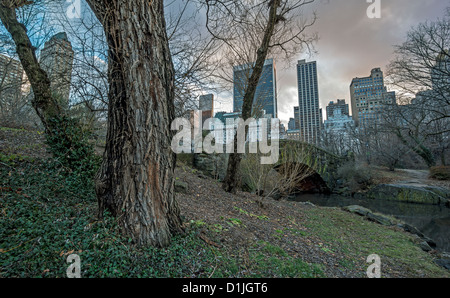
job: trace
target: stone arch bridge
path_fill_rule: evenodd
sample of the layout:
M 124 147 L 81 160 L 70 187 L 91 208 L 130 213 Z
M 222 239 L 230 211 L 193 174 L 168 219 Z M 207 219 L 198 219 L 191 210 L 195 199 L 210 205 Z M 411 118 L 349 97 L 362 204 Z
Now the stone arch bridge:
M 278 161 L 274 166 L 277 171 L 288 172 L 288 177 L 296 174 L 303 176 L 298 186 L 298 191 L 311 192 L 316 192 L 325 193 L 333 191 L 337 186 L 337 172 L 338 168 L 348 161 L 353 160 L 353 154 L 342 156 L 337 155 L 315 145 L 294 140 L 280 140 L 280 157 Z
M 341 156 L 331 153 L 315 145 L 293 140 L 280 140 L 279 153 L 279 158 L 277 163 L 273 165 L 273 169 L 283 173 L 288 172 L 290 176 L 296 173 L 303 176 L 302 182 L 298 187 L 304 191 L 319 192 L 329 192 L 334 190 L 337 186 L 337 169 L 346 162 L 353 159 L 353 155 Z M 229 154 L 210 154 L 202 153 L 193 155 L 192 160 L 193 166 L 204 174 L 211 177 L 221 180 L 224 178 L 226 171 L 228 158 Z

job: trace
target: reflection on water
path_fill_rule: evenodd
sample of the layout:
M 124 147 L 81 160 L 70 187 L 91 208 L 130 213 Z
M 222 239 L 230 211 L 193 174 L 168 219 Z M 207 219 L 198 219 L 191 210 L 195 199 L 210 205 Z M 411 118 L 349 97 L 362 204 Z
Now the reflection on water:
M 359 205 L 381 214 L 390 215 L 418 228 L 424 235 L 432 239 L 436 242 L 438 250 L 443 251 L 450 252 L 450 208 L 443 206 L 416 204 L 368 199 L 359 199 L 335 195 L 309 194 L 302 194 L 295 197 L 294 201 L 303 202 L 310 202 L 318 206 L 331 207 L 342 207 L 350 205 Z

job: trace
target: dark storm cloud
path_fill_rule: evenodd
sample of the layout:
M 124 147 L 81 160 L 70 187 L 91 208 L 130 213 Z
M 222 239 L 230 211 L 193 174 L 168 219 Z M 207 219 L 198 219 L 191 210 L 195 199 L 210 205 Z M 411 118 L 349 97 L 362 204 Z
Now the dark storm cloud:
M 450 6 L 450 1 L 434 0 L 429 1 L 417 0 L 381 0 L 381 19 L 370 19 L 367 15 L 367 9 L 371 4 L 364 0 L 338 0 L 330 1 L 318 0 L 314 7 L 318 15 L 318 20 L 312 29 L 319 34 L 320 39 L 316 45 L 317 54 L 311 56 L 299 54 L 298 59 L 316 60 L 318 64 L 320 97 L 321 106 L 324 110 L 329 101 L 345 98 L 348 103 L 350 98 L 349 85 L 354 77 L 368 76 L 372 68 L 381 67 L 384 72 L 389 62 L 393 57 L 394 46 L 402 43 L 411 27 L 428 20 L 434 20 L 442 16 L 446 7 Z M 295 66 L 287 70 L 278 69 L 278 87 L 279 116 L 283 122 L 287 122 L 289 117 L 293 117 L 293 107 L 298 104 Z M 282 65 L 282 60 L 277 62 Z

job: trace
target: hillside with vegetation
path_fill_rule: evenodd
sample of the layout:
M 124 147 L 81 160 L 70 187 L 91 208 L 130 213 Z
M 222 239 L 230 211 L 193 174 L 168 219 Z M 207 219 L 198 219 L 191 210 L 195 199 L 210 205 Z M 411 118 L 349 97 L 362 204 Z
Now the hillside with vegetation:
M 420 248 L 417 237 L 395 226 L 387 227 L 338 208 L 323 208 L 311 204 L 264 198 L 240 191 L 235 195 L 223 191 L 218 181 L 207 177 L 185 163 L 179 162 L 176 169 L 176 197 L 181 211 L 184 233 L 173 237 L 171 245 L 165 248 L 135 246 L 129 238 L 118 231 L 117 219 L 106 213 L 102 221 L 97 219 L 97 202 L 93 186 L 81 175 L 66 168 L 49 155 L 41 132 L 2 127 L 0 131 L 0 277 L 65 277 L 68 265 L 66 261 L 68 255 L 75 253 L 81 257 L 82 277 L 266 277 L 270 278 L 281 277 L 310 278 L 315 277 L 365 277 L 370 263 L 365 262 L 370 254 L 379 254 L 382 264 L 381 277 L 450 277 L 449 271 L 435 264 L 436 252 L 425 252 Z

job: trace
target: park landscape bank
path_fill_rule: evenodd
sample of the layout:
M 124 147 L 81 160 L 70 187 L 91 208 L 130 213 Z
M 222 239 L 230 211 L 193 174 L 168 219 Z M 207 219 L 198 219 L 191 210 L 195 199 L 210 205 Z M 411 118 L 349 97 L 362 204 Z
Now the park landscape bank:
M 450 277 L 449 271 L 435 264 L 437 257 L 433 251 L 424 252 L 413 235 L 396 226 L 383 226 L 338 208 L 324 208 L 305 203 L 262 198 L 250 193 L 242 192 L 232 195 L 222 190 L 218 181 L 207 177 L 188 165 L 179 162 L 175 174 L 177 182 L 185 185 L 178 189 L 176 196 L 180 206 L 186 235 L 177 237 L 167 249 L 139 249 L 115 232 L 114 219 L 107 216 L 103 223 L 95 220 L 96 201 L 85 185 L 67 185 L 68 178 L 62 178 L 62 172 L 49 169 L 43 160 L 47 157 L 42 135 L 36 132 L 19 129 L 1 128 L 0 135 L 2 160 L 1 225 L 2 250 L 0 271 L 3 277 L 17 276 L 38 277 L 64 277 L 67 253 L 75 251 L 79 253 L 84 266 L 83 277 L 90 277 L 293 277 L 365 277 L 369 264 L 365 261 L 370 254 L 378 254 L 382 260 L 381 276 L 389 278 L 402 277 Z
M 279 248 L 290 256 L 304 260 L 309 263 L 323 265 L 327 272 L 327 276 L 338 277 L 365 277 L 367 266 L 366 259 L 370 254 L 377 253 L 381 255 L 384 262 L 384 277 L 423 277 L 429 275 L 421 270 L 426 267 L 430 269 L 437 265 L 433 261 L 442 257 L 435 251 L 424 252 L 421 247 L 424 237 L 420 237 L 412 227 L 408 230 L 409 225 L 401 225 L 398 220 L 395 224 L 384 225 L 380 224 L 385 217 L 380 214 L 371 213 L 372 216 L 361 216 L 339 208 L 318 207 L 312 204 L 283 200 L 277 201 L 270 198 L 262 198 L 250 193 L 240 192 L 235 196 L 219 191 L 219 182 L 206 177 L 196 170 L 183 165 L 178 170 L 177 174 L 180 180 L 185 181 L 190 190 L 179 195 L 181 204 L 186 207 L 184 213 L 186 217 L 201 225 L 205 232 L 209 232 L 211 237 L 219 244 L 243 255 L 247 255 L 255 243 L 269 243 Z M 226 230 L 233 219 L 239 219 L 239 223 Z M 448 277 L 448 272 L 444 271 L 436 276 Z M 217 230 L 217 227 L 221 227 L 220 233 L 212 232 Z M 188 199 L 190 207 L 186 205 Z

